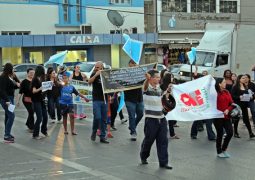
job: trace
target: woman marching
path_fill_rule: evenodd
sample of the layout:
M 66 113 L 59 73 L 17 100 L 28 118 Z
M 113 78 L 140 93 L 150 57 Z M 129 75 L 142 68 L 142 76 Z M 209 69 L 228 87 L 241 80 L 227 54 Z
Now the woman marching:
M 216 81 L 215 88 L 217 92 L 217 108 L 218 110 L 223 112 L 224 114 L 224 118 L 219 118 L 214 120 L 214 122 L 213 122 L 217 132 L 216 145 L 217 153 L 219 158 L 229 158 L 230 156 L 228 152 L 227 151 L 228 145 L 233 135 L 233 132 L 232 123 L 229 116 L 229 113 L 233 108 L 232 104 L 233 102 L 232 98 L 230 94 L 226 88 L 226 80 L 222 78 L 217 78 Z M 226 135 L 224 139 L 223 144 L 222 142 L 224 129 L 225 129 Z
M 41 133 L 45 136 L 47 137 L 48 135 L 47 130 L 47 126 L 48 118 L 46 106 L 45 101 L 46 93 L 43 93 L 42 90 L 42 82 L 46 81 L 45 80 L 45 70 L 43 66 L 39 65 L 40 66 L 37 66 L 35 70 L 35 74 L 31 84 L 32 94 L 32 101 L 34 110 L 36 114 L 37 119 L 36 120 L 33 133 L 33 139 L 40 139 L 39 133 L 40 131 L 40 124 L 41 126 Z M 42 126 L 41 124 L 42 122 Z
M 26 126 L 28 127 L 28 131 L 31 133 L 33 133 L 34 127 L 34 113 L 31 96 L 32 96 L 31 88 L 31 83 L 35 72 L 33 68 L 28 68 L 27 71 L 27 78 L 22 81 L 20 85 L 20 89 L 17 102 L 17 106 L 19 106 L 21 97 L 22 97 L 22 101 L 28 113 L 27 121 L 26 122 Z
M 245 124 L 249 133 L 250 138 L 255 138 L 255 136 L 252 131 L 250 121 L 249 123 L 248 110 L 249 103 L 252 97 L 250 99 L 246 99 L 249 95 L 248 88 L 245 84 L 247 81 L 247 76 L 245 75 L 239 75 L 237 78 L 236 84 L 233 86 L 232 91 L 231 93 L 234 101 L 237 104 L 241 107 L 242 113 L 243 121 Z M 240 137 L 238 133 L 238 126 L 239 120 L 236 120 L 234 123 L 234 137 L 239 138 L 241 138 Z
M 14 105 L 14 95 L 15 89 L 19 87 L 20 85 L 19 83 L 13 80 L 13 65 L 10 63 L 6 63 L 3 69 L 3 72 L 0 77 L 0 85 L 1 83 L 0 90 L 0 94 L 1 104 L 5 112 L 5 126 L 4 141 L 7 143 L 13 143 L 14 141 L 14 137 L 11 133 L 12 128 L 15 116 L 14 111 L 9 111 L 8 108 L 10 105 Z

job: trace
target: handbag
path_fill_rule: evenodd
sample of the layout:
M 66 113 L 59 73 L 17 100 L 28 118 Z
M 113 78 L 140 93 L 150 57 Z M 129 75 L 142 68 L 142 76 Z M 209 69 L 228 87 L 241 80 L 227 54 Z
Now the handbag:
M 23 101 L 24 99 L 24 102 L 28 103 L 32 103 L 31 97 L 24 97 Z

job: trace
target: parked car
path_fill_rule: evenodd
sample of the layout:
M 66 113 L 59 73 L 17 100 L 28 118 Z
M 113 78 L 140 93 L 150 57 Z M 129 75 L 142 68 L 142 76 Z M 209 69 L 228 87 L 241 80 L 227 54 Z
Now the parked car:
M 79 64 L 80 68 L 80 71 L 85 74 L 89 79 L 94 69 L 96 62 L 83 62 Z M 103 62 L 104 69 L 111 69 L 111 66 L 104 63 Z M 69 67 L 69 71 L 72 75 L 74 68 L 74 67 Z
M 180 81 L 180 67 L 184 64 L 172 64 L 174 65 L 170 65 L 169 70 L 174 76 L 174 79 L 176 83 L 179 83 Z
M 16 75 L 19 79 L 20 80 L 22 80 L 26 78 L 27 76 L 27 70 L 28 68 L 32 68 L 34 69 L 38 66 L 37 64 L 27 63 L 22 63 L 24 64 L 19 64 L 14 66 L 14 71 Z

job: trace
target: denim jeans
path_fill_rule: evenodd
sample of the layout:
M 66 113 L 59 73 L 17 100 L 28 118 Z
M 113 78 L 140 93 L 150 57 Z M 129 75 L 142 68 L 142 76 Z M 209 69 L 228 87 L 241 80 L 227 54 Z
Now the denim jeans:
M 253 121 L 253 125 L 255 125 L 255 102 L 254 101 L 250 101 L 249 104 L 250 109 L 252 116 Z
M 51 119 L 56 119 L 55 109 L 57 109 L 57 116 L 58 120 L 61 120 L 61 112 L 59 102 L 59 98 L 49 97 L 48 98 L 48 109 L 49 115 Z
M 211 140 L 215 139 L 216 137 L 216 136 L 212 128 L 213 119 L 208 119 L 210 120 L 205 120 L 207 132 L 208 139 Z M 191 128 L 191 136 L 197 136 L 198 131 L 197 128 L 198 124 L 202 121 L 200 120 L 198 121 L 194 121 Z
M 129 119 L 129 127 L 131 136 L 133 134 L 137 134 L 136 132 L 136 128 L 138 124 L 142 118 L 144 113 L 144 106 L 143 102 L 137 103 L 135 103 L 127 101 L 125 102 L 128 113 Z
M 13 124 L 15 116 L 14 112 L 10 112 L 8 109 L 8 105 L 7 107 L 6 102 L 7 101 L 1 100 L 1 104 L 5 112 L 5 130 L 4 137 L 8 138 L 9 137 L 11 136 L 11 131 Z M 13 96 L 9 96 L 9 97 L 11 104 L 14 104 L 14 98 Z
M 107 106 L 107 102 L 106 105 L 104 101 L 93 101 L 93 120 L 92 133 L 95 134 L 96 134 L 98 128 L 100 128 L 101 133 L 100 135 L 100 139 L 104 139 L 106 134 L 106 127 L 107 115 L 107 111 L 108 107 Z
M 40 129 L 40 125 L 42 122 L 41 128 L 41 132 L 44 134 L 48 133 L 47 132 L 47 126 L 48 118 L 46 106 L 44 102 L 43 101 L 41 102 L 33 102 L 33 105 L 35 113 L 37 118 L 34 126 L 33 137 L 35 137 L 39 136 Z

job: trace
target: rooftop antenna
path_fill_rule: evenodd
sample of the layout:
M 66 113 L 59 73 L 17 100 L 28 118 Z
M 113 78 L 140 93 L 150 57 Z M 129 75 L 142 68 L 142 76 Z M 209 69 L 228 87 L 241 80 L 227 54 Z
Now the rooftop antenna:
M 115 27 L 115 34 L 116 32 L 116 28 L 118 28 L 123 25 L 124 21 L 124 18 L 118 11 L 114 10 L 110 10 L 107 12 L 107 16 L 109 20 Z

